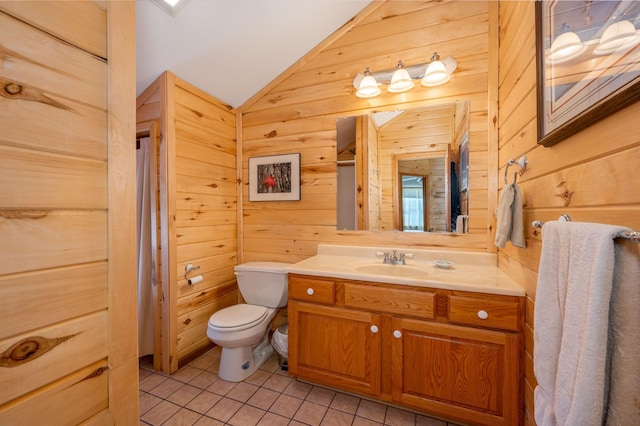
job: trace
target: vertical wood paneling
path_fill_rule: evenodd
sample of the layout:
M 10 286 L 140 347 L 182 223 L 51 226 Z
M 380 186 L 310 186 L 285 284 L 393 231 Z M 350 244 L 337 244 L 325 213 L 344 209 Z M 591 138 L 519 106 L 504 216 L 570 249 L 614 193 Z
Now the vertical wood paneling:
M 135 36 L 135 2 L 107 2 L 108 19 L 107 23 L 109 79 L 108 92 L 108 128 L 109 164 L 108 172 L 109 222 L 108 242 L 109 246 L 109 307 L 108 311 L 109 379 L 109 413 L 113 424 L 127 424 L 138 418 L 138 385 L 130 380 L 137 377 L 138 352 L 137 343 L 137 276 L 136 205 L 136 161 L 134 141 L 136 136 L 135 111 Z
M 489 142 L 488 128 L 492 127 L 489 116 L 489 27 L 497 24 L 497 13 L 489 14 L 490 2 L 384 2 L 364 11 L 348 29 L 308 55 L 284 77 L 273 82 L 262 93 L 242 106 L 243 220 L 243 260 L 272 260 L 297 261 L 314 254 L 317 242 L 349 244 L 440 247 L 444 249 L 489 250 L 487 233 L 493 224 L 490 196 L 495 196 L 494 180 L 490 180 L 486 154 Z M 449 103 L 464 99 L 470 100 L 471 126 L 470 158 L 473 165 L 471 176 L 471 233 L 464 235 L 367 231 L 336 231 L 335 120 L 341 116 L 365 114 L 372 111 L 400 109 Z M 444 57 L 453 56 L 458 62 L 458 69 L 448 84 L 435 88 L 418 87 L 401 95 L 383 94 L 376 98 L 366 100 L 355 97 L 352 82 L 354 76 L 368 66 L 375 70 L 392 69 L 399 58 L 408 65 L 427 61 L 435 50 Z M 300 202 L 247 202 L 247 158 L 257 156 L 300 151 L 302 173 L 301 198 Z M 381 203 L 388 202 L 391 197 L 382 191 Z
M 640 229 L 640 200 L 636 195 L 638 191 L 638 180 L 634 176 L 640 156 L 640 124 L 636 118 L 640 113 L 640 103 L 636 103 L 599 122 L 595 123 L 552 147 L 546 148 L 536 145 L 536 118 L 535 42 L 534 2 L 500 1 L 499 141 L 499 177 L 503 176 L 505 164 L 511 158 L 517 159 L 526 153 L 529 160 L 528 168 L 518 180 L 524 195 L 524 211 L 527 248 L 519 249 L 508 245 L 499 251 L 499 268 L 525 286 L 528 296 L 525 341 L 526 356 L 525 385 L 526 424 L 533 425 L 533 393 L 536 383 L 533 373 L 533 312 L 538 268 L 541 248 L 540 231 L 529 226 L 532 220 L 556 220 L 561 214 L 568 213 L 574 221 L 607 223 L 627 226 L 634 229 Z

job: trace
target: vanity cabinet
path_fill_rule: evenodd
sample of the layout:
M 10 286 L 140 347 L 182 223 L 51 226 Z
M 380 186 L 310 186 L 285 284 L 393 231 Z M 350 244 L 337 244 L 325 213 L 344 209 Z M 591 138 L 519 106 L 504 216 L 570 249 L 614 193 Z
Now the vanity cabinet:
M 524 297 L 477 293 L 289 274 L 289 373 L 302 379 L 372 397 L 453 421 L 482 425 L 516 425 L 522 423 L 522 370 Z

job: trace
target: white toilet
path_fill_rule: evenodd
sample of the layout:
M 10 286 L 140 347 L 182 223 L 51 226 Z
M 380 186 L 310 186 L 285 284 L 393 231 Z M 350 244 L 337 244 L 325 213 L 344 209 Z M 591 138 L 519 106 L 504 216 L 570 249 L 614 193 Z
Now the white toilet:
M 268 334 L 271 323 L 279 308 L 287 305 L 287 268 L 291 264 L 278 262 L 248 262 L 234 267 L 239 289 L 246 303 L 227 307 L 213 314 L 208 321 L 207 335 L 211 341 L 222 347 L 220 365 L 218 376 L 226 381 L 239 382 L 253 374 L 273 353 Z

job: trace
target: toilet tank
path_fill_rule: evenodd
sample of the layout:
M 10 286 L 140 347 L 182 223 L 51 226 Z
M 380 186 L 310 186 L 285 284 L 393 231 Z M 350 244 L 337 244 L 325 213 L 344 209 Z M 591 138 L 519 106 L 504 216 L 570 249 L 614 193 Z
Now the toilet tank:
M 288 284 L 287 279 L 288 276 L 286 268 L 291 264 L 279 262 L 248 262 L 234 266 L 239 289 L 246 303 L 273 308 L 282 307 L 286 306 L 288 297 L 287 292 L 287 288 Z

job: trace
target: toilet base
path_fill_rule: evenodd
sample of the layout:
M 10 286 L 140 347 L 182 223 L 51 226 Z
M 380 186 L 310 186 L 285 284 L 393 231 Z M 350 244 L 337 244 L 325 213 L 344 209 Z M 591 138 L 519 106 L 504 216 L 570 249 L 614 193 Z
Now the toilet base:
M 219 371 L 218 375 L 221 379 L 232 382 L 240 382 L 252 375 L 273 353 L 273 348 L 269 342 L 267 332 L 261 342 L 256 346 L 238 347 L 232 348 L 226 347 L 222 347 Z

